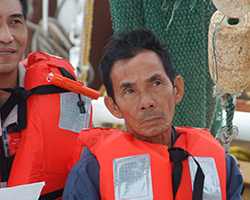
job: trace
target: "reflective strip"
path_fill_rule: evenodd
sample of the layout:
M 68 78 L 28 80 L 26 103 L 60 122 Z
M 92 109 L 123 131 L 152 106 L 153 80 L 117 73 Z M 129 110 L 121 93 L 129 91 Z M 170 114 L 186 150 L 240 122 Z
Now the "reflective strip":
M 78 100 L 79 102 L 78 94 L 72 93 L 73 92 L 69 92 L 65 93 L 60 93 L 61 99 L 61 105 L 60 103 L 61 109 L 59 125 L 60 128 L 63 129 L 80 133 L 81 130 L 89 128 L 90 119 L 91 111 L 91 99 L 85 96 L 81 96 L 82 101 L 85 102 L 85 109 L 86 113 L 82 114 L 81 115 L 80 110 L 78 106 L 77 105 Z
M 203 200 L 220 200 L 222 199 L 221 192 L 220 183 L 217 170 L 214 159 L 211 157 L 195 157 L 195 158 L 199 163 L 205 176 L 203 192 Z M 192 182 L 192 186 L 193 186 L 195 174 L 197 169 L 197 166 L 192 157 L 189 157 L 188 159 L 189 163 L 191 178 Z
M 137 200 L 153 200 L 153 194 L 152 183 L 150 163 L 150 158 L 148 154 L 142 154 L 144 155 L 139 155 L 120 158 L 114 159 L 113 162 L 114 177 L 115 199 L 118 200 L 126 200 L 130 199 Z

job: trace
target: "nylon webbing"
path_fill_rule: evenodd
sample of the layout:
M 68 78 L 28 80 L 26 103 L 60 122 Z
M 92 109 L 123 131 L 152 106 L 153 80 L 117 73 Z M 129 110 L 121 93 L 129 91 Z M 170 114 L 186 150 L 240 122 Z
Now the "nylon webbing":
M 192 200 L 202 200 L 203 193 L 204 179 L 204 175 L 201 168 L 199 164 L 193 156 L 189 153 L 183 149 L 176 147 L 169 147 L 168 152 L 169 150 L 170 155 L 170 159 L 173 163 L 172 177 L 173 191 L 174 199 L 175 199 L 181 180 L 182 175 L 182 171 L 183 167 L 182 162 L 183 161 L 190 155 L 194 160 L 197 165 L 197 171 L 195 177 L 193 191 L 193 195 Z
M 23 88 L 24 87 L 17 86 L 13 88 L 0 88 L 1 89 L 7 92 L 11 92 L 11 95 L 2 107 L 1 110 L 1 116 L 2 120 L 5 120 L 15 105 L 18 105 L 18 115 L 17 117 L 18 121 L 18 125 L 17 127 L 19 130 L 27 128 L 26 127 L 26 118 L 27 112 L 26 114 L 27 105 L 26 101 L 32 93 L 31 91 L 28 91 Z
M 64 68 L 60 67 L 58 67 L 58 68 L 63 76 L 64 76 L 73 80 L 76 80 L 75 77 Z
M 62 189 L 48 193 L 40 196 L 39 199 L 40 200 L 53 200 L 58 198 L 62 196 L 64 188 Z

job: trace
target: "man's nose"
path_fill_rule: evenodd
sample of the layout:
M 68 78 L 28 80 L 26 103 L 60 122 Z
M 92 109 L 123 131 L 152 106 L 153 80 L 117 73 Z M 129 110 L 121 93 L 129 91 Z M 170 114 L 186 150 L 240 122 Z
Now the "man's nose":
M 140 96 L 140 108 L 141 110 L 145 110 L 150 109 L 155 107 L 156 103 L 152 96 L 150 94 L 146 93 L 142 94 Z
M 9 27 L 7 26 L 9 25 L 4 24 L 0 26 L 0 42 L 7 44 L 13 41 L 14 39 L 14 38 Z

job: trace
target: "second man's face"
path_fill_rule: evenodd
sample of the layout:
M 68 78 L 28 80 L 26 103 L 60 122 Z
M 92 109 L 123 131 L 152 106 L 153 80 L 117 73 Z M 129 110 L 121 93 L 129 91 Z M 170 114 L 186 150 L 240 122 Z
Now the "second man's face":
M 172 118 L 173 120 L 175 106 L 179 101 L 176 100 L 176 91 L 165 71 L 160 57 L 154 52 L 149 50 L 146 50 L 141 52 L 136 56 L 130 59 L 116 61 L 112 67 L 111 76 L 116 103 L 114 106 L 115 111 L 111 113 L 117 117 L 125 119 L 128 130 L 133 133 L 133 135 L 139 139 L 147 140 L 153 137 L 157 137 L 163 133 L 171 132 Z

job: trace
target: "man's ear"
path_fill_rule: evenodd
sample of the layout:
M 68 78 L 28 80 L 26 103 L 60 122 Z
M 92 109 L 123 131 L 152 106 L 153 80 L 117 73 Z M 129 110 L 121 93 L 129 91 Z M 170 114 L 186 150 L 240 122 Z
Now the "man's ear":
M 175 101 L 175 105 L 176 105 L 180 102 L 183 97 L 184 93 L 184 82 L 181 76 L 176 76 L 174 79 L 174 89 Z
M 115 103 L 111 97 L 107 96 L 104 97 L 104 102 L 107 108 L 110 112 L 111 114 L 118 118 L 122 119 L 123 117 L 123 116 L 119 108 L 116 103 Z

